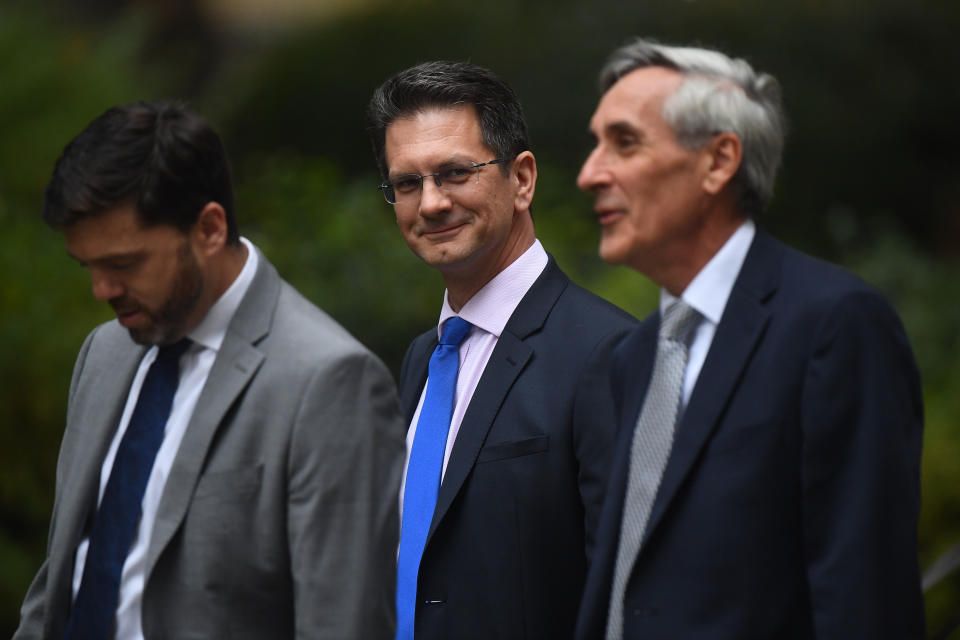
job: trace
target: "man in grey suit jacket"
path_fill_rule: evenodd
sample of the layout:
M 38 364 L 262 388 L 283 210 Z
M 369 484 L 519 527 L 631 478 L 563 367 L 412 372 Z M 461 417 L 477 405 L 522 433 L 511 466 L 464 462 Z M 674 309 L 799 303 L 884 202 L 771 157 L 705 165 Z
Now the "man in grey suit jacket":
M 68 253 L 90 272 L 94 296 L 111 304 L 118 318 L 93 330 L 83 345 L 73 374 L 46 559 L 27 594 L 15 638 L 387 638 L 394 631 L 393 590 L 398 523 L 396 498 L 403 461 L 402 429 L 393 381 L 382 364 L 342 328 L 284 282 L 262 254 L 237 233 L 227 158 L 218 137 L 199 116 L 174 103 L 141 103 L 107 110 L 69 144 L 57 164 L 44 201 L 44 219 L 65 234 Z M 111 518 L 113 478 L 130 459 L 127 439 L 136 434 L 141 391 L 149 387 L 152 365 L 173 344 L 184 344 L 176 386 L 142 493 L 129 547 L 119 551 L 121 569 L 111 592 L 94 591 L 105 544 L 99 535 Z M 92 632 L 90 607 L 107 606 L 105 630 Z

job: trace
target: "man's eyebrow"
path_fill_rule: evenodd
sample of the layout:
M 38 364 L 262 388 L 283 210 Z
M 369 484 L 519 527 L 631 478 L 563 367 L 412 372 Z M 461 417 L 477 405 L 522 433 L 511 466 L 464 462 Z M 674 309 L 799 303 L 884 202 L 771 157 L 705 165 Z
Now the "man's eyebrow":
M 83 260 L 71 253 L 68 248 L 66 252 L 69 257 L 77 262 L 82 266 L 93 264 L 97 264 L 119 260 L 125 260 L 138 259 L 144 254 L 144 250 L 137 250 L 117 252 L 107 254 L 99 256 L 90 260 Z
M 611 134 L 625 134 L 640 135 L 640 131 L 634 126 L 625 121 L 616 121 L 605 125 L 604 130 L 605 132 Z
M 484 160 L 475 160 L 470 158 L 464 154 L 457 154 L 435 164 L 426 173 L 431 173 L 441 168 L 454 165 L 469 164 L 472 162 L 484 162 Z M 418 175 L 425 175 L 412 171 L 389 171 L 387 178 L 391 181 L 399 177 Z

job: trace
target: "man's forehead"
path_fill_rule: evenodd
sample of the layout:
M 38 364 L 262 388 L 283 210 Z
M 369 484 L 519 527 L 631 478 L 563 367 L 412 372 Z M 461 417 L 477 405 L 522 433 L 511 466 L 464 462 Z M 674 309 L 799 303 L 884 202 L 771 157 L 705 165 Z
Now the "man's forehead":
M 643 67 L 629 72 L 612 85 L 602 97 L 591 121 L 591 129 L 604 128 L 612 123 L 629 120 L 633 116 L 643 113 L 660 113 L 664 100 L 681 85 L 684 77 L 680 72 L 664 67 Z
M 149 225 L 143 224 L 133 205 L 119 205 L 103 212 L 80 219 L 62 229 L 68 255 L 83 262 L 99 258 L 131 254 L 144 251 L 157 242 L 173 237 L 179 237 L 187 235 L 175 227 L 167 224 Z
M 452 158 L 458 154 L 469 156 L 487 148 L 483 143 L 481 127 L 474 108 L 470 105 L 456 105 L 447 107 L 427 107 L 397 118 L 386 128 L 385 143 L 385 155 L 389 169 L 393 171 L 396 163 L 431 161 L 441 161 Z

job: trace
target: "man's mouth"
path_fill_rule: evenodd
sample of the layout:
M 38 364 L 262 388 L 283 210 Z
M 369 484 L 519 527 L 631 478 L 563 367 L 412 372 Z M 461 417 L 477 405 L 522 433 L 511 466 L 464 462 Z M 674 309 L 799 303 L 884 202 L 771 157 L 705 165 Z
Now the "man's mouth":
M 446 224 L 433 228 L 425 229 L 422 234 L 425 237 L 434 240 L 441 240 L 456 234 L 459 230 L 465 226 L 466 222 L 457 222 L 459 223 Z
M 139 308 L 130 308 L 122 309 L 114 308 L 118 320 L 123 327 L 128 327 L 136 323 L 140 318 L 142 314 Z
M 596 208 L 595 212 L 598 222 L 602 227 L 613 223 L 625 214 L 622 209 L 611 208 Z

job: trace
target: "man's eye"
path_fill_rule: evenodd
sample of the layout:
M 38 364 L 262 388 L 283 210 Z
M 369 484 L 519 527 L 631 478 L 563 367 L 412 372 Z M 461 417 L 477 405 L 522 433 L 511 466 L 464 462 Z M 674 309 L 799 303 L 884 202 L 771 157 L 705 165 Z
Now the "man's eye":
M 473 167 L 467 166 L 451 166 L 440 171 L 440 177 L 442 182 L 461 183 L 466 182 L 475 170 Z
M 637 141 L 636 136 L 622 135 L 618 136 L 614 139 L 617 148 L 626 149 L 636 145 Z
M 127 270 L 132 268 L 136 265 L 137 261 L 130 259 L 123 260 L 112 261 L 109 265 L 110 268 L 114 270 L 119 271 Z
M 393 185 L 395 190 L 402 193 L 409 193 L 420 189 L 421 179 L 419 176 L 402 176 L 393 181 Z

